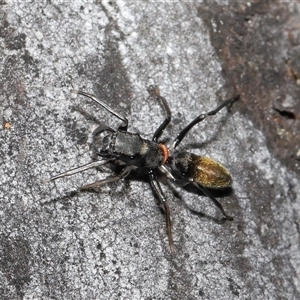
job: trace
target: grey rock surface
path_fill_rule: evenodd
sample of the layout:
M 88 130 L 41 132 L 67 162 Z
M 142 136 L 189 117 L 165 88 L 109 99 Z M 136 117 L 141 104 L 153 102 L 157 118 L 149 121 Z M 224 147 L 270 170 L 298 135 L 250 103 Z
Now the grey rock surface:
M 291 169 L 270 150 L 265 133 L 244 108 L 255 105 L 245 95 L 237 78 L 233 81 L 223 76 L 226 70 L 212 41 L 213 33 L 221 24 L 203 13 L 208 6 L 210 12 L 218 7 L 230 12 L 231 6 L 222 2 L 210 5 L 198 2 L 114 1 L 75 1 L 70 2 L 48 1 L 8 1 L 0 4 L 0 49 L 1 53 L 0 76 L 0 163 L 0 299 L 300 299 L 300 253 L 299 249 L 300 185 L 298 165 Z M 90 143 L 92 130 L 102 122 L 116 128 L 119 122 L 85 97 L 73 95 L 70 91 L 75 88 L 92 93 L 128 117 L 130 132 L 140 132 L 144 138 L 150 138 L 163 119 L 163 109 L 147 94 L 147 87 L 152 84 L 158 85 L 163 96 L 167 99 L 173 113 L 172 123 L 164 132 L 163 139 L 169 143 L 184 126 L 199 114 L 215 108 L 221 101 L 240 92 L 241 98 L 229 112 L 225 110 L 198 125 L 188 134 L 180 149 L 211 157 L 222 163 L 231 171 L 234 180 L 232 192 L 215 194 L 235 221 L 218 224 L 222 216 L 209 199 L 193 189 L 177 187 L 162 179 L 162 185 L 171 207 L 175 254 L 171 256 L 165 227 L 165 221 L 146 177 L 136 175 L 122 181 L 103 186 L 99 192 L 78 192 L 79 187 L 106 177 L 112 173 L 110 169 L 91 170 L 42 185 L 45 178 L 91 161 Z M 284 8 L 294 17 L 299 14 L 299 4 L 291 4 Z

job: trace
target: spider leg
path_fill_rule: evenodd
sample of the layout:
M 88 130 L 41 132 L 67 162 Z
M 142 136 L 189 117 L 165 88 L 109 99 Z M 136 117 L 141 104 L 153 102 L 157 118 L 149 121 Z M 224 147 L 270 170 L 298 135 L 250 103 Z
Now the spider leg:
M 175 177 L 173 176 L 171 172 L 166 165 L 162 165 L 158 167 L 159 170 L 169 179 L 170 179 L 175 182 L 177 181 Z
M 93 137 L 95 137 L 101 133 L 105 131 L 114 132 L 116 131 L 111 128 L 107 126 L 102 124 L 102 125 L 97 126 L 94 130 L 92 134 Z
M 126 166 L 119 175 L 113 176 L 107 178 L 84 186 L 79 189 L 82 190 L 94 189 L 104 184 L 116 181 L 123 179 L 129 175 L 131 171 L 132 170 L 136 167 L 134 166 Z
M 63 173 L 61 173 L 52 177 L 48 179 L 43 180 L 43 183 L 47 183 L 51 181 L 55 180 L 62 177 L 70 176 L 75 174 L 97 166 L 103 165 L 109 162 L 109 160 L 101 160 L 97 161 L 94 161 L 90 163 L 86 164 L 82 166 L 71 169 Z
M 221 212 L 224 216 L 226 220 L 232 221 L 233 219 L 234 218 L 226 214 L 221 203 L 213 196 L 209 190 L 202 186 L 196 183 L 192 183 L 196 186 L 208 197 L 212 200 L 215 205 Z
M 147 90 L 151 96 L 158 98 L 156 99 L 160 101 L 161 101 L 166 112 L 167 113 L 165 118 L 163 122 L 155 132 L 153 136 L 152 141 L 157 142 L 163 131 L 171 121 L 171 111 L 167 102 L 165 98 L 160 95 L 160 92 L 158 87 L 156 86 L 152 86 L 151 84 Z
M 199 115 L 190 123 L 184 128 L 182 129 L 175 139 L 172 145 L 171 149 L 174 150 L 180 143 L 189 131 L 197 124 L 202 121 L 208 116 L 214 115 L 218 113 L 221 109 L 237 100 L 238 100 L 239 96 L 240 95 L 236 96 L 236 97 L 228 99 L 223 102 L 215 109 L 205 114 L 201 114 Z
M 168 206 L 166 197 L 164 195 L 160 185 L 152 171 L 151 169 L 149 172 L 150 183 L 152 188 L 158 197 L 161 203 L 163 204 L 165 212 L 166 220 L 166 226 L 169 242 L 169 246 L 172 254 L 174 254 L 174 244 L 173 240 L 171 227 L 170 212 L 169 206 Z
M 113 115 L 119 119 L 123 122 L 119 127 L 118 129 L 120 130 L 127 131 L 128 125 L 128 121 L 126 117 L 120 114 L 105 103 L 98 99 L 93 95 L 82 91 L 73 90 L 71 91 L 84 96 L 85 96 L 91 99 L 95 102 L 101 106 Z
M 100 134 L 103 132 L 107 131 L 111 133 L 113 133 L 116 131 L 111 128 L 103 124 L 97 126 L 94 130 L 92 134 L 93 139 L 93 143 L 90 144 L 90 148 L 92 153 L 91 156 L 93 160 L 96 160 L 99 154 L 98 149 L 96 145 L 97 141 L 99 141 L 101 138 Z

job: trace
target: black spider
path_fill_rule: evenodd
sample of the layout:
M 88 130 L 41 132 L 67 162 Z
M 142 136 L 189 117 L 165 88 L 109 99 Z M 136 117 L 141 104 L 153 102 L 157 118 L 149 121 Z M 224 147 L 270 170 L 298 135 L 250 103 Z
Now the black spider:
M 208 189 L 218 189 L 230 187 L 232 180 L 230 173 L 223 165 L 212 159 L 200 156 L 187 152 L 174 151 L 189 131 L 198 123 L 204 120 L 208 116 L 216 115 L 223 108 L 238 99 L 238 96 L 227 100 L 222 103 L 215 109 L 205 114 L 201 114 L 194 119 L 191 123 L 181 130 L 169 148 L 164 143 L 159 143 L 159 139 L 163 131 L 171 121 L 171 112 L 169 107 L 165 98 L 161 96 L 158 88 L 154 86 L 150 86 L 148 90 L 150 94 L 158 99 L 163 105 L 166 112 L 166 117 L 154 134 L 152 140 L 142 139 L 139 133 L 131 133 L 127 131 L 128 126 L 128 122 L 127 118 L 117 112 L 109 106 L 92 95 L 81 91 L 74 91 L 77 93 L 90 98 L 104 108 L 113 115 L 123 122 L 116 131 L 108 126 L 98 126 L 93 133 L 94 143 L 97 145 L 101 133 L 107 132 L 107 134 L 102 140 L 102 148 L 98 149 L 95 145 L 94 153 L 95 161 L 52 177 L 44 182 L 51 181 L 62 177 L 71 175 L 95 167 L 109 163 L 113 163 L 123 168 L 119 175 L 113 176 L 107 178 L 82 187 L 81 190 L 94 189 L 106 183 L 116 181 L 127 177 L 132 170 L 139 168 L 143 168 L 147 170 L 151 186 L 158 197 L 165 212 L 167 230 L 171 252 L 174 253 L 174 246 L 171 229 L 170 210 L 165 196 L 157 179 L 154 171 L 158 170 L 164 174 L 175 183 L 181 186 L 191 183 L 204 192 L 213 202 L 217 206 L 224 216 L 227 221 L 234 219 L 226 214 L 220 202 L 210 193 Z

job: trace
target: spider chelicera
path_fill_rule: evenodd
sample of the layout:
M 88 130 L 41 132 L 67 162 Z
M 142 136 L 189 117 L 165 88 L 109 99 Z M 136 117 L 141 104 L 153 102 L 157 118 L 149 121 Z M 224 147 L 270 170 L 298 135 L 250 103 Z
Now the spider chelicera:
M 52 177 L 43 182 L 48 182 L 92 168 L 111 163 L 122 167 L 122 171 L 117 175 L 83 186 L 80 190 L 94 189 L 104 184 L 123 179 L 128 176 L 130 172 L 138 168 L 143 168 L 147 170 L 148 175 L 152 189 L 156 194 L 165 213 L 167 231 L 171 252 L 174 253 L 174 245 L 171 228 L 170 211 L 168 203 L 166 198 L 157 179 L 157 170 L 162 173 L 169 179 L 180 186 L 189 184 L 193 184 L 209 197 L 222 213 L 226 220 L 233 220 L 233 218 L 226 214 L 221 204 L 212 194 L 208 189 L 220 189 L 230 187 L 232 182 L 231 176 L 228 170 L 218 162 L 210 158 L 201 156 L 184 151 L 175 151 L 188 132 L 197 124 L 209 116 L 215 115 L 223 108 L 237 100 L 238 96 L 227 100 L 223 102 L 215 109 L 207 113 L 198 115 L 194 120 L 181 130 L 169 148 L 158 140 L 171 120 L 171 111 L 165 98 L 161 96 L 158 87 L 154 86 L 150 86 L 147 92 L 161 102 L 166 112 L 166 115 L 164 120 L 155 132 L 151 140 L 144 139 L 137 133 L 132 133 L 127 131 L 128 125 L 128 119 L 103 102 L 92 95 L 81 91 L 72 91 L 91 99 L 117 118 L 122 121 L 121 125 L 115 130 L 105 125 L 101 125 L 96 128 L 93 133 L 94 148 L 93 151 L 94 161 L 85 165 L 67 171 Z M 103 139 L 101 148 L 98 148 L 99 136 L 104 132 L 106 133 Z

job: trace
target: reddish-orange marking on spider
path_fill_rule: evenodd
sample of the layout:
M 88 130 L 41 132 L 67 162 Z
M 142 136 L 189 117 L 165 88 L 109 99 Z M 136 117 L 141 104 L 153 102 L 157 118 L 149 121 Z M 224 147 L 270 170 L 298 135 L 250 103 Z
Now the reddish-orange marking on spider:
M 162 150 L 164 158 L 163 160 L 163 164 L 166 164 L 164 163 L 168 160 L 170 153 L 169 155 L 169 150 L 166 145 L 162 144 L 159 144 L 159 145 Z

